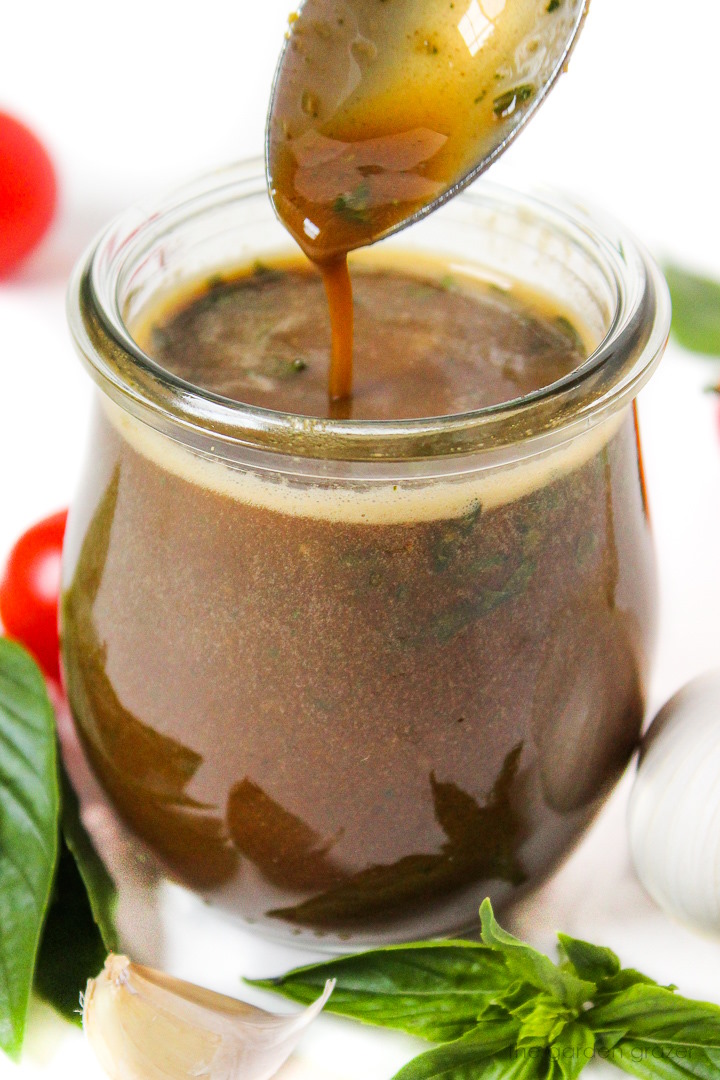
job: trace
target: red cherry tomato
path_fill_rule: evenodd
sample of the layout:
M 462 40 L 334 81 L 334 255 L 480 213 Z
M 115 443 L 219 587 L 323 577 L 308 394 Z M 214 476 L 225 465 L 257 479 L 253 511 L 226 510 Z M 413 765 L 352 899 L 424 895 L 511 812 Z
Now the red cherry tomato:
M 7 635 L 22 643 L 34 656 L 45 674 L 57 680 L 59 676 L 58 608 L 60 584 L 60 561 L 68 511 L 64 510 L 39 522 L 22 535 L 11 551 L 0 585 L 0 617 Z
M 30 130 L 8 114 L 0 112 L 0 277 L 9 273 L 36 245 L 47 229 L 53 217 L 57 199 L 57 185 L 53 165 L 44 147 Z

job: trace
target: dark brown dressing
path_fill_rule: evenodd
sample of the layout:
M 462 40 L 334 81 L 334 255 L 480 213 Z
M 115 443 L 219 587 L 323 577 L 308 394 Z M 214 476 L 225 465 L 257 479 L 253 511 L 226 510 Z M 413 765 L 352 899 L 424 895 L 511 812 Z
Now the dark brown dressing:
M 93 455 L 67 552 L 71 576 L 63 598 L 64 670 L 73 711 L 91 761 L 119 810 L 176 879 L 265 926 L 363 941 L 410 939 L 464 929 L 476 918 L 478 896 L 490 895 L 496 904 L 541 881 L 581 831 L 624 766 L 639 737 L 655 609 L 651 543 L 638 474 L 636 436 L 630 411 L 615 435 L 588 458 L 508 503 L 469 506 L 461 516 L 426 517 L 424 504 L 415 518 L 387 524 L 357 520 L 341 499 L 305 516 L 285 501 L 282 485 L 266 484 L 263 506 L 240 474 L 227 491 L 192 474 L 192 455 L 187 453 L 188 476 L 137 449 L 102 411 L 93 438 Z
M 141 344 L 164 367 L 193 384 L 232 399 L 267 408 L 310 416 L 338 416 L 340 408 L 353 419 L 390 420 L 456 414 L 518 398 L 552 383 L 575 369 L 586 357 L 582 342 L 565 316 L 541 297 L 524 296 L 478 281 L 428 260 L 427 276 L 417 276 L 399 268 L 358 266 L 355 273 L 355 380 L 353 398 L 328 404 L 326 382 L 328 315 L 322 284 L 306 263 L 299 261 L 277 265 L 260 265 L 204 287 L 149 319 L 139 335 Z

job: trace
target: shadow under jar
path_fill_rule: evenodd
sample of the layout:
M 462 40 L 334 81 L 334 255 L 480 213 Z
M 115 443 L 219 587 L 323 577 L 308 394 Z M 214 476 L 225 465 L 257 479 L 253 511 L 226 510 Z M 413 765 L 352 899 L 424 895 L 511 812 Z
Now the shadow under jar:
M 642 250 L 614 223 L 593 223 L 582 211 L 482 184 L 379 249 L 438 257 L 552 296 L 585 330 L 595 349 L 577 371 L 521 399 L 460 415 L 400 422 L 313 419 L 239 404 L 184 382 L 161 368 L 137 346 L 128 327 L 187 283 L 288 250 L 256 164 L 214 174 L 149 213 L 131 211 L 110 227 L 76 270 L 69 301 L 72 333 L 98 389 L 88 460 L 65 540 L 62 610 L 63 665 L 72 710 L 89 759 L 118 811 L 173 878 L 272 934 L 364 944 L 459 932 L 473 924 L 483 896 L 502 904 L 547 875 L 587 825 L 628 761 L 639 734 L 656 618 L 655 570 L 633 401 L 663 352 L 670 309 L 662 276 Z

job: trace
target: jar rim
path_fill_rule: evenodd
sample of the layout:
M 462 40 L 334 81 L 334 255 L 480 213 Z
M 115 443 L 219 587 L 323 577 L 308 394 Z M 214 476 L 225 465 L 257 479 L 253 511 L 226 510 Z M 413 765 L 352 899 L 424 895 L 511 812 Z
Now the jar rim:
M 436 417 L 393 420 L 335 420 L 281 412 L 239 402 L 191 384 L 157 364 L 134 340 L 123 319 L 117 291 L 121 273 L 182 221 L 266 190 L 263 165 L 259 159 L 228 166 L 185 185 L 148 211 L 134 206 L 117 217 L 92 243 L 75 268 L 68 290 L 68 318 L 75 346 L 97 384 L 117 404 L 151 426 L 217 455 L 219 443 L 231 458 L 233 448 L 250 448 L 300 458 L 378 462 L 435 458 L 478 452 L 497 454 L 512 448 L 514 457 L 539 453 L 603 421 L 634 399 L 659 362 L 669 334 L 671 310 L 668 289 L 659 267 L 641 244 L 612 218 L 590 211 L 553 192 L 506 189 L 482 179 L 452 200 L 465 206 L 492 207 L 541 221 L 582 248 L 601 270 L 612 288 L 615 305 L 607 332 L 587 360 L 557 381 L 520 397 L 466 412 Z

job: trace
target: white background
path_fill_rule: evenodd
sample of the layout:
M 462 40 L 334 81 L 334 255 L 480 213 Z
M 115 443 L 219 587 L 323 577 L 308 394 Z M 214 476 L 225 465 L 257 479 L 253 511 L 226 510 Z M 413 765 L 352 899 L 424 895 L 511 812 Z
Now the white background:
M 90 387 L 69 345 L 64 319 L 64 289 L 71 266 L 97 229 L 132 200 L 144 203 L 200 171 L 261 152 L 267 97 L 288 11 L 285 0 L 209 0 L 191 5 L 150 0 L 33 0 L 5 2 L 0 30 L 0 108 L 28 121 L 48 145 L 60 173 L 61 201 L 57 222 L 45 244 L 12 279 L 0 283 L 0 559 L 22 528 L 71 500 L 83 452 Z M 720 216 L 717 205 L 720 7 L 706 0 L 593 0 L 589 19 L 567 74 L 531 125 L 492 172 L 493 179 L 553 185 L 590 201 L 629 224 L 660 258 L 669 256 L 720 276 Z M 701 388 L 720 377 L 720 362 L 690 357 L 673 346 L 639 405 L 662 581 L 663 623 L 652 694 L 653 708 L 692 674 L 720 663 L 720 442 L 717 405 Z M 644 897 L 629 868 L 623 820 L 625 794 L 621 789 L 589 840 L 548 888 L 514 915 L 515 927 L 547 947 L 555 927 L 616 946 L 624 959 L 689 992 L 720 1001 L 720 948 L 671 923 Z M 266 973 L 300 962 L 298 955 L 261 944 L 234 928 L 200 923 L 195 906 L 178 892 L 167 899 L 168 964 L 233 992 L 238 973 Z M 404 1041 L 324 1018 L 288 1074 L 328 1078 L 387 1077 L 417 1048 Z M 42 1026 L 37 1010 L 23 1071 L 59 1074 L 91 1069 L 76 1038 L 57 1039 L 61 1025 Z

